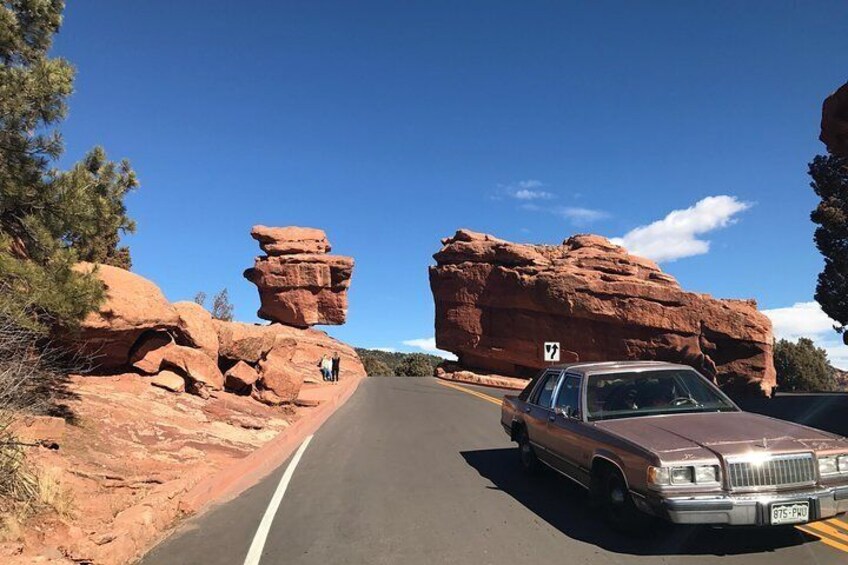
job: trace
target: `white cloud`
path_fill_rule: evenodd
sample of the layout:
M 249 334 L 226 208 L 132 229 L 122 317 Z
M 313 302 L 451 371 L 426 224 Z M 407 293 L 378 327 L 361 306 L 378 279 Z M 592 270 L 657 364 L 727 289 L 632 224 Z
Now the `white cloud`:
M 779 339 L 796 340 L 800 337 L 814 338 L 820 335 L 834 332 L 834 326 L 838 326 L 837 322 L 828 317 L 816 301 L 800 302 L 788 307 L 763 310 L 763 313 L 771 319 L 775 336 Z
M 389 353 L 393 353 L 397 352 L 397 348 L 385 347 L 374 347 L 373 350 L 385 352 Z
M 456 360 L 457 358 L 454 354 L 438 349 L 436 345 L 435 337 L 430 337 L 428 338 L 422 338 L 406 340 L 402 342 L 406 346 L 420 349 L 427 353 L 439 356 L 449 360 Z
M 609 217 L 609 214 L 605 211 L 580 207 L 557 207 L 551 210 L 555 214 L 569 220 L 578 225 L 584 225 L 602 219 Z
M 529 180 L 523 180 L 513 183 L 505 185 L 499 185 L 500 192 L 512 198 L 523 201 L 542 200 L 549 200 L 556 197 L 553 193 L 543 190 L 545 186 L 541 181 L 531 179 Z
M 763 310 L 763 313 L 771 319 L 776 339 L 795 341 L 799 338 L 804 337 L 813 340 L 817 347 L 825 349 L 832 364 L 842 369 L 848 368 L 848 347 L 842 342 L 842 338 L 833 328 L 839 324 L 824 313 L 817 302 L 800 302 L 788 307 Z
M 671 261 L 686 257 L 704 254 L 710 250 L 710 242 L 696 237 L 735 223 L 735 215 L 748 209 L 752 206 L 732 196 L 720 195 L 707 197 L 699 201 L 693 206 L 686 209 L 672 211 L 664 218 L 647 225 L 638 227 L 619 238 L 611 238 L 612 242 L 623 246 L 631 252 L 660 262 Z

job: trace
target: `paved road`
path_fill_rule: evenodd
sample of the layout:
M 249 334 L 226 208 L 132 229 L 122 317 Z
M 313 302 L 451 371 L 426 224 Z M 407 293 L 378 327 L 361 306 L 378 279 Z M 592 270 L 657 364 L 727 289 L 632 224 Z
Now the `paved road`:
M 618 563 L 708 563 L 741 564 L 808 563 L 820 565 L 848 564 L 848 523 L 833 523 L 832 547 L 799 530 L 725 530 L 663 526 L 647 539 L 631 539 L 611 533 L 590 511 L 584 491 L 549 472 L 531 482 L 520 471 L 515 450 L 499 427 L 497 400 L 504 393 L 493 389 L 445 384 L 430 378 L 373 378 L 365 381 L 351 400 L 318 431 L 302 456 L 273 522 L 261 560 L 262 564 L 423 564 Z M 288 462 L 269 477 L 233 501 L 190 521 L 143 560 L 143 565 L 230 565 L 244 563 L 251 541 Z M 846 552 L 837 550 L 841 534 Z

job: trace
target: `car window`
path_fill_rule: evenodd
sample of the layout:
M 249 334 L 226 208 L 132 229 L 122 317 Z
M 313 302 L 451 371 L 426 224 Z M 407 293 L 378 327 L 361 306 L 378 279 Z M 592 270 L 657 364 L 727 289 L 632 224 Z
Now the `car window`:
M 575 416 L 579 414 L 581 410 L 580 395 L 580 387 L 581 381 L 579 377 L 573 376 L 566 376 L 562 386 L 557 397 L 556 407 L 564 409 L 569 406 Z
M 553 394 L 557 384 L 559 376 L 559 373 L 547 373 L 541 378 L 543 379 L 536 392 L 534 398 L 531 402 L 540 406 L 549 408 L 551 405 Z
M 590 377 L 587 384 L 588 419 L 595 420 L 690 412 L 736 411 L 737 409 L 727 397 L 692 369 L 663 369 L 657 370 L 624 372 L 605 374 Z
M 519 399 L 523 401 L 528 401 L 529 398 L 536 385 L 541 378 L 545 371 L 541 371 L 537 374 L 536 374 L 518 396 Z

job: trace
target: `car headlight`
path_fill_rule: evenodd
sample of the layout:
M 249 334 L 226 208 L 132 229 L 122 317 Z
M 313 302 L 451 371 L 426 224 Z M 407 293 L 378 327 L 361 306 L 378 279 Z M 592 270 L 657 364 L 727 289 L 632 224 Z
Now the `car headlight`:
M 655 487 L 691 485 L 714 484 L 719 483 L 719 470 L 717 465 L 696 465 L 690 466 L 656 467 L 652 466 L 648 467 L 648 484 Z
M 710 483 L 715 483 L 719 481 L 718 467 L 713 465 L 695 466 L 695 482 L 699 484 Z
M 848 474 L 848 454 L 842 454 L 838 455 L 833 455 L 818 457 L 819 471 L 820 476 L 826 476 L 840 474 Z

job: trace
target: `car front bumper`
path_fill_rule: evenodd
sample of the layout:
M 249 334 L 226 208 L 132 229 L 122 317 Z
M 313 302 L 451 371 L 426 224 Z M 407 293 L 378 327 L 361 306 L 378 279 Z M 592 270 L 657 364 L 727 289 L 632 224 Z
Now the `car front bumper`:
M 709 496 L 702 495 L 665 497 L 645 497 L 637 495 L 633 497 L 637 507 L 646 512 L 665 518 L 674 523 L 683 524 L 708 524 L 742 526 L 770 526 L 770 508 L 772 504 L 808 501 L 810 505 L 810 521 L 826 519 L 848 511 L 848 486 L 820 488 L 796 492 L 764 493 Z

